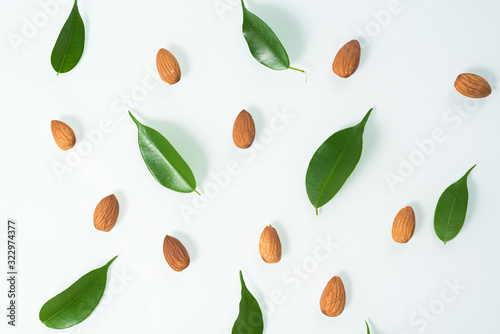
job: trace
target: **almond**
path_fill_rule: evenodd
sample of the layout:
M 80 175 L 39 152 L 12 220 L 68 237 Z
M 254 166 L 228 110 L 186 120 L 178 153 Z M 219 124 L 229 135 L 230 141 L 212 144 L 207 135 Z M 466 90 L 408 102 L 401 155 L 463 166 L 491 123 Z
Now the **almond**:
M 180 80 L 181 76 L 181 72 L 179 64 L 177 60 L 173 54 L 163 48 L 158 51 L 156 61 L 158 72 L 162 80 L 171 85 L 175 84 Z
M 394 220 L 392 228 L 392 236 L 393 240 L 399 243 L 405 243 L 409 241 L 414 234 L 415 226 L 415 217 L 413 209 L 409 206 L 406 206 L 399 211 Z
M 361 52 L 360 43 L 356 40 L 351 40 L 340 49 L 336 55 L 332 65 L 333 72 L 341 78 L 345 78 L 349 77 L 354 74 L 357 69 L 359 65 Z
M 281 243 L 277 232 L 275 228 L 270 225 L 268 225 L 263 231 L 261 235 L 259 245 L 259 249 L 262 259 L 267 263 L 278 263 L 281 258 Z
M 76 137 L 73 130 L 66 123 L 56 120 L 51 120 L 51 129 L 53 137 L 56 143 L 59 148 L 65 151 L 70 149 L 75 146 L 76 141 Z
M 242 110 L 238 115 L 234 123 L 233 132 L 233 140 L 235 145 L 239 148 L 245 149 L 250 147 L 254 141 L 255 135 L 255 125 L 252 116 L 246 110 Z
M 327 284 L 321 296 L 320 303 L 320 307 L 323 314 L 330 317 L 335 317 L 339 315 L 343 312 L 345 306 L 346 300 L 346 296 L 344 286 L 342 281 L 339 276 L 334 276 Z
M 114 194 L 112 194 L 102 199 L 95 208 L 93 220 L 94 220 L 94 225 L 96 229 L 106 232 L 109 232 L 115 225 L 117 221 L 119 213 L 119 204 Z
M 463 95 L 472 98 L 482 98 L 486 97 L 490 95 L 492 91 L 491 87 L 485 79 L 478 75 L 470 73 L 463 73 L 458 76 L 456 80 L 454 85 L 457 91 Z
M 190 262 L 190 258 L 188 252 L 184 246 L 179 240 L 174 237 L 167 235 L 164 240 L 163 247 L 164 256 L 167 262 L 173 270 L 179 272 L 183 270 L 189 266 Z

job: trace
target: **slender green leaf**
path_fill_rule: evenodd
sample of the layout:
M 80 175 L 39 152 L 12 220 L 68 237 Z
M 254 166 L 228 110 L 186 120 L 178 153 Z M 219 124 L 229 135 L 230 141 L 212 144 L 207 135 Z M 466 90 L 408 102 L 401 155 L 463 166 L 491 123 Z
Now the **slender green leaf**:
M 107 264 L 84 275 L 68 288 L 45 303 L 42 307 L 39 313 L 39 318 L 47 327 L 57 329 L 65 329 L 77 325 L 86 319 L 95 309 L 99 303 L 105 291 L 107 279 L 107 272 L 110 265 L 116 258 L 116 256 L 107 263 Z
M 370 334 L 370 329 L 368 324 L 366 320 L 365 322 L 367 330 L 367 334 Z
M 439 199 L 436 207 L 434 219 L 434 226 L 435 232 L 439 239 L 445 243 L 453 239 L 458 235 L 465 221 L 468 204 L 468 194 L 467 179 L 469 174 L 476 165 L 475 165 L 467 171 L 464 176 L 447 188 L 443 193 Z
M 243 12 L 243 24 L 242 28 L 243 34 L 252 55 L 258 62 L 274 70 L 280 70 L 293 69 L 305 73 L 305 71 L 296 68 L 290 67 L 290 62 L 287 52 L 278 38 L 271 28 L 262 20 L 257 16 L 248 10 L 245 6 L 243 0 L 241 1 Z
M 241 270 L 240 272 L 240 280 L 242 289 L 241 292 L 241 298 L 239 306 L 239 313 L 238 317 L 235 322 L 232 329 L 232 334 L 262 334 L 264 326 L 262 312 L 259 305 L 257 301 L 249 291 L 246 286 L 243 277 Z
M 138 128 L 138 141 L 141 154 L 149 170 L 155 179 L 162 185 L 167 188 L 178 192 L 185 193 L 195 192 L 199 194 L 196 190 L 196 180 L 189 166 L 165 137 L 155 130 L 140 123 L 129 111 L 130 116 Z
M 353 171 L 361 157 L 363 140 L 363 134 L 366 123 L 373 109 L 370 109 L 360 123 L 355 126 L 338 131 L 328 138 L 318 149 L 313 156 L 309 164 L 306 175 L 306 188 L 309 199 L 311 203 L 316 209 L 316 214 L 318 214 L 318 209 L 330 201 L 336 195 Z
M 66 73 L 73 69 L 78 63 L 82 56 L 85 42 L 85 30 L 83 21 L 78 10 L 77 1 L 75 0 L 72 10 L 59 35 L 52 52 L 51 61 L 52 66 L 57 73 Z

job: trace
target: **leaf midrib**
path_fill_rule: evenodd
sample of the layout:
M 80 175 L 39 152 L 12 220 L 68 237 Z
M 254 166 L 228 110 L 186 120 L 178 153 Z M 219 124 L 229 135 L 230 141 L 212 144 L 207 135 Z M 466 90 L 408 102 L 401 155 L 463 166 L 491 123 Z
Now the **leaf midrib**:
M 151 144 L 150 147 L 153 147 L 156 152 L 160 154 L 160 155 L 171 169 L 175 171 L 177 174 L 191 190 L 194 190 L 192 186 L 190 184 L 178 170 L 174 167 L 163 153 L 157 147 L 149 138 L 143 129 L 142 131 L 141 129 L 142 135 L 143 133 L 144 138 L 147 138 L 149 143 Z
M 315 208 L 318 208 L 319 203 L 326 189 L 326 188 L 332 177 L 336 168 L 340 161 L 344 153 L 347 149 L 347 148 L 350 144 L 355 136 L 357 132 L 357 128 L 356 130 L 349 140 L 347 146 L 346 144 L 342 151 L 334 166 L 330 172 L 326 182 L 324 184 L 321 190 L 320 195 L 316 204 Z
M 69 50 L 69 46 L 73 37 L 73 33 L 76 21 L 76 15 L 74 15 L 73 21 L 71 26 L 70 37 L 66 46 L 64 54 L 59 67 L 58 74 L 61 73 L 61 70 L 64 64 L 65 59 L 68 51 Z M 73 12 L 74 8 L 73 7 L 71 14 L 70 12 L 70 17 L 74 14 Z M 76 0 L 75 2 L 75 7 L 76 5 Z
M 250 24 L 259 36 L 264 42 L 268 48 L 275 57 L 280 60 L 280 63 L 284 66 L 288 68 L 290 66 L 286 66 L 285 64 L 283 64 L 282 60 L 276 53 L 273 49 L 267 42 L 266 40 L 257 29 L 256 29 L 254 24 L 249 19 Z M 281 44 L 281 42 L 269 26 L 267 26 L 267 24 L 256 15 L 251 12 L 247 10 L 246 11 L 252 15 L 253 15 L 258 19 L 262 21 L 271 31 Z M 283 49 L 285 48 L 282 45 Z
M 99 273 L 87 286 L 86 288 L 62 308 L 57 312 L 53 315 L 44 321 L 43 322 L 44 324 L 56 316 L 64 310 L 77 299 L 86 291 L 90 288 L 90 287 L 102 274 L 103 273 Z
M 242 301 L 246 310 L 250 312 L 254 312 L 251 309 L 251 302 L 253 302 L 252 297 L 255 299 L 253 296 L 245 286 L 245 295 L 246 296 L 242 297 Z M 240 309 L 240 313 L 238 318 L 240 318 L 243 323 L 244 327 L 245 328 L 247 333 L 248 333 L 250 329 L 254 328 L 255 327 L 251 326 L 249 322 L 244 319 L 241 313 L 241 307 Z M 258 306 L 258 301 L 257 304 Z
M 447 238 L 449 231 L 450 222 L 456 202 L 456 201 L 461 190 L 463 186 L 464 185 L 460 185 L 458 190 L 453 201 L 447 221 L 445 227 L 445 233 L 443 242 L 445 242 L 449 241 Z

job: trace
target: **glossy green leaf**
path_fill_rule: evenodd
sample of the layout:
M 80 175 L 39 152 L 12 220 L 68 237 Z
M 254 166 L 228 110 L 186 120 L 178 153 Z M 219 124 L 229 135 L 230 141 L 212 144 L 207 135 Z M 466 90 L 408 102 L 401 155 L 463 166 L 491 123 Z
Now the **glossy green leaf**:
M 316 209 L 316 214 L 318 214 L 318 209 L 330 201 L 336 195 L 353 171 L 360 159 L 362 151 L 363 138 L 363 134 L 366 123 L 373 109 L 370 109 L 361 122 L 355 126 L 338 131 L 328 138 L 318 149 L 313 156 L 309 164 L 306 175 L 306 188 L 309 199 L 311 203 Z
M 47 327 L 57 329 L 65 329 L 77 325 L 86 319 L 95 309 L 99 303 L 105 291 L 107 279 L 107 272 L 109 267 L 116 258 L 114 256 L 107 264 L 84 275 L 68 288 L 45 303 L 42 307 L 39 313 L 39 318 Z
M 185 193 L 195 192 L 199 194 L 196 190 L 196 180 L 189 166 L 165 137 L 155 130 L 140 123 L 129 111 L 130 116 L 138 128 L 138 138 L 140 151 L 146 165 L 153 176 L 160 184 L 167 188 L 178 192 Z
M 245 6 L 243 0 L 241 1 L 243 12 L 243 24 L 242 28 L 243 34 L 252 55 L 258 62 L 274 70 L 280 70 L 293 69 L 305 73 L 305 71 L 296 68 L 290 67 L 290 62 L 287 52 L 278 38 L 271 28 L 262 20 L 257 16 L 248 10 Z
M 257 301 L 249 291 L 246 286 L 241 271 L 240 272 L 240 280 L 242 289 L 241 292 L 241 298 L 239 306 L 239 313 L 238 317 L 235 322 L 232 329 L 232 334 L 262 334 L 264 326 L 263 322 L 263 318 L 261 309 Z
M 475 165 L 467 171 L 464 176 L 447 188 L 440 197 L 437 204 L 434 217 L 434 226 L 435 232 L 439 239 L 444 242 L 444 244 L 457 236 L 462 228 L 465 221 L 468 204 L 468 196 L 467 177 L 475 166 Z
M 73 8 L 58 37 L 52 52 L 51 59 L 52 66 L 57 73 L 66 73 L 73 69 L 78 63 L 82 56 L 84 50 L 85 34 L 84 24 L 82 19 L 78 10 L 77 1 L 75 0 Z
M 370 334 L 370 329 L 368 324 L 366 320 L 365 322 L 367 330 L 367 334 Z

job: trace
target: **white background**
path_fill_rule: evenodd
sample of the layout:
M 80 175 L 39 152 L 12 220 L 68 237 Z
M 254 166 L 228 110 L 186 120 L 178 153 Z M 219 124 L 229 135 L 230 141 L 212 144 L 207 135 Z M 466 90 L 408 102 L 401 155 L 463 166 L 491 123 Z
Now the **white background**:
M 95 316 L 66 333 L 229 333 L 238 313 L 240 294 L 238 271 L 242 269 L 248 286 L 264 309 L 265 333 L 365 333 L 364 320 L 368 319 L 373 333 L 492 333 L 500 309 L 498 284 L 499 220 L 498 190 L 499 96 L 496 83 L 500 72 L 499 3 L 492 0 L 468 1 L 401 0 L 396 12 L 376 20 L 376 13 L 387 9 L 391 1 L 247 1 L 247 8 L 269 23 L 286 47 L 292 66 L 307 69 L 309 81 L 296 71 L 274 72 L 253 60 L 241 32 L 241 7 L 236 0 L 154 1 L 82 0 L 79 5 L 87 35 L 84 55 L 74 71 L 56 76 L 50 64 L 50 53 L 73 4 L 55 2 L 51 15 L 43 14 L 43 0 L 3 1 L 0 5 L 1 172 L 0 176 L 1 250 L 5 262 L 5 222 L 10 217 L 18 222 L 18 328 L 6 326 L 6 280 L 0 282 L 1 333 L 52 333 L 37 320 L 41 305 L 89 271 L 119 255 L 110 272 L 112 285 Z M 305 191 L 305 173 L 312 154 L 330 134 L 359 122 L 371 106 L 375 108 L 366 128 L 361 162 L 338 195 L 315 216 Z M 161 131 L 191 165 L 206 203 L 193 204 L 196 194 L 178 194 L 160 186 L 147 171 L 138 149 L 136 127 L 123 111 L 130 108 L 142 122 Z M 477 163 L 469 178 L 470 200 L 466 222 L 459 236 L 445 245 L 433 234 L 433 212 L 441 192 Z M 358 70 L 349 80 L 335 77 L 330 66 L 339 47 L 355 37 L 362 41 L 362 59 Z M 347 303 L 344 313 L 335 319 L 321 314 L 318 300 L 329 278 L 340 274 L 346 287 Z M 435 129 L 442 129 L 446 138 L 392 189 L 386 179 L 387 173 L 397 173 L 401 160 L 420 155 L 416 141 L 426 141 Z M 475 102 L 458 94 L 452 86 L 457 74 L 473 71 L 489 80 L 494 94 Z M 243 153 L 234 146 L 231 136 L 234 119 L 243 107 L 253 115 L 258 130 L 254 148 Z M 96 203 L 113 192 L 121 203 L 118 224 L 107 234 L 94 229 L 92 219 Z M 177 85 L 156 84 L 155 54 L 162 46 L 175 54 L 182 69 L 182 80 Z M 259 258 L 258 243 L 261 231 L 268 223 L 276 227 L 283 243 L 283 258 L 279 264 L 267 265 Z M 164 261 L 162 245 L 166 233 L 178 237 L 190 252 L 192 264 L 182 273 L 175 273 Z M 401 245 L 391 240 L 392 221 L 399 209 L 412 204 L 418 220 L 415 233 L 409 244 Z M 79 140 L 72 152 L 59 151 L 52 138 L 49 122 L 55 118 L 71 124 Z M 103 120 L 110 119 L 114 128 L 95 144 L 85 144 L 85 133 L 98 129 Z M 239 170 L 224 187 L 215 186 L 211 177 L 236 161 Z M 313 259 L 321 237 L 338 245 L 322 263 Z M 22 35 L 28 21 L 39 26 L 16 47 L 8 40 Z M 270 130 L 278 112 L 294 115 L 279 131 Z M 72 160 L 71 172 L 56 176 L 54 164 L 65 165 L 80 151 L 81 161 Z M 310 272 L 301 279 L 290 271 L 305 265 Z M 447 289 L 447 281 L 466 287 L 455 294 Z M 186 219 L 179 210 L 189 207 L 198 211 Z M 123 100 L 132 94 L 141 101 L 129 106 Z M 145 79 L 156 87 L 147 91 L 142 86 Z M 442 303 L 442 292 L 455 301 Z M 429 320 L 420 314 L 430 307 Z

